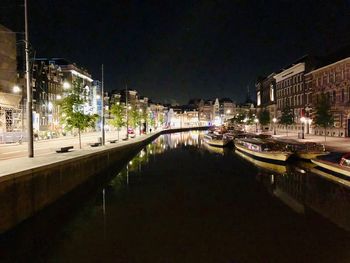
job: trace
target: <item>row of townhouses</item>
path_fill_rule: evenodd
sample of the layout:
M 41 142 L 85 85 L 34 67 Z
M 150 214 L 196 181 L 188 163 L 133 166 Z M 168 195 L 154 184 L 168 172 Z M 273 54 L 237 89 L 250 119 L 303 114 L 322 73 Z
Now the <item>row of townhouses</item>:
M 293 110 L 294 116 L 294 124 L 288 128 L 297 132 L 301 130 L 303 125 L 306 129 L 306 133 L 310 133 L 318 135 L 325 135 L 324 130 L 319 128 L 314 125 L 313 120 L 315 112 L 315 107 L 320 99 L 321 94 L 326 94 L 331 102 L 331 111 L 334 121 L 334 126 L 327 131 L 327 136 L 331 136 L 350 137 L 350 54 L 345 48 L 332 54 L 323 57 L 305 56 L 297 60 L 283 68 L 264 77 L 259 77 L 256 82 L 257 102 L 257 112 L 265 109 L 269 111 L 271 120 L 280 118 L 283 109 L 288 106 Z M 277 124 L 277 129 L 283 129 L 286 127 Z M 273 129 L 272 122 L 269 129 Z
M 99 80 L 94 80 L 90 73 L 82 67 L 63 58 L 31 58 L 30 63 L 30 71 L 31 79 L 30 84 L 33 89 L 33 123 L 34 135 L 39 137 L 48 138 L 62 134 L 63 130 L 59 120 L 60 113 L 59 102 L 75 81 L 79 80 L 82 84 L 85 90 L 85 100 L 84 111 L 88 114 L 97 114 L 101 117 L 102 109 L 102 99 L 104 101 L 107 119 L 111 117 L 108 113 L 111 104 L 119 102 L 124 104 L 135 105 L 141 111 L 150 112 L 155 121 L 155 125 L 161 126 L 160 120 L 166 120 L 165 114 L 168 108 L 158 103 L 151 103 L 147 97 L 141 97 L 136 90 L 115 90 L 102 94 L 101 83 Z M 23 58 L 18 57 L 16 42 L 16 34 L 2 25 L 0 25 L 0 143 L 16 141 L 21 136 L 25 137 L 26 123 L 26 85 L 25 72 L 23 68 Z M 101 121 L 95 127 L 96 131 L 101 128 Z

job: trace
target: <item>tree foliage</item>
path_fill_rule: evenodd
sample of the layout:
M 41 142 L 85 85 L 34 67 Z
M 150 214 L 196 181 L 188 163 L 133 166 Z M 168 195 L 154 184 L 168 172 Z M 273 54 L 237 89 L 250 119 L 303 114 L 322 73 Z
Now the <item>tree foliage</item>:
M 135 129 L 139 124 L 141 119 L 140 111 L 139 110 L 136 106 L 132 106 L 129 112 L 130 120 L 130 126 Z
M 315 125 L 323 128 L 324 129 L 325 141 L 326 143 L 326 132 L 327 128 L 329 128 L 333 126 L 334 122 L 333 115 L 332 117 L 331 110 L 331 105 L 329 97 L 322 93 L 320 97 L 320 99 L 316 105 L 315 110 L 315 116 L 314 121 Z
M 293 110 L 288 106 L 287 106 L 283 108 L 279 122 L 283 125 L 290 125 L 294 123 L 294 117 Z
M 84 112 L 84 106 L 86 102 L 87 91 L 84 89 L 83 84 L 81 80 L 76 80 L 78 81 L 73 81 L 72 86 L 68 92 L 68 93 L 59 104 L 61 107 L 60 121 L 64 126 L 65 130 L 70 130 L 77 129 L 78 131 L 80 149 L 81 147 L 81 131 L 82 131 L 89 127 L 94 127 L 95 124 L 98 117 L 98 115 L 94 114 L 89 114 Z
M 329 99 L 325 94 L 321 94 L 320 100 L 319 101 L 316 105 L 315 110 L 315 117 L 314 121 L 316 125 L 325 129 L 326 129 L 332 126 L 334 122 L 333 117 L 330 111 L 331 109 L 331 104 Z
M 125 110 L 123 106 L 118 102 L 111 106 L 110 112 L 112 116 L 112 121 L 111 119 L 110 124 L 117 128 L 118 136 L 118 141 L 119 139 L 119 134 L 120 128 L 124 126 L 126 124 L 125 117 Z
M 263 110 L 259 112 L 258 117 L 259 121 L 261 125 L 268 125 L 270 122 L 270 114 L 268 110 L 267 109 L 263 109 Z
M 150 111 L 148 114 L 148 120 L 147 120 L 149 127 L 155 127 L 155 121 L 154 114 Z

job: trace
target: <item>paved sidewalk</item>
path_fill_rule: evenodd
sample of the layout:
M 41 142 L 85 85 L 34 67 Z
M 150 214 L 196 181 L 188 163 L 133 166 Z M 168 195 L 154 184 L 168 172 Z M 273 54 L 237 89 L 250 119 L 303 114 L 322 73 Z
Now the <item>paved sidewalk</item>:
M 0 182 L 2 181 L 1 178 L 6 175 L 13 174 L 47 165 L 77 157 L 82 156 L 96 152 L 99 152 L 111 148 L 115 148 L 123 146 L 134 143 L 137 143 L 145 140 L 161 132 L 162 131 L 154 132 L 148 134 L 139 136 L 133 139 L 130 139 L 126 141 L 121 141 L 115 144 L 106 144 L 105 146 L 85 148 L 83 149 L 74 149 L 73 151 L 66 153 L 57 153 L 53 152 L 46 154 L 43 156 L 37 156 L 33 158 L 24 157 L 5 160 L 0 161 Z
M 325 143 L 325 138 L 324 136 L 320 136 L 309 134 L 305 134 L 304 139 L 298 139 L 298 134 L 294 132 L 288 132 L 288 137 L 285 132 L 278 133 L 277 131 L 277 135 L 272 135 L 275 137 L 290 139 L 294 139 L 301 142 L 317 142 L 315 143 L 325 144 L 328 151 L 345 153 L 346 152 L 350 152 L 350 138 L 348 137 L 331 137 L 327 136 L 326 138 L 326 142 Z

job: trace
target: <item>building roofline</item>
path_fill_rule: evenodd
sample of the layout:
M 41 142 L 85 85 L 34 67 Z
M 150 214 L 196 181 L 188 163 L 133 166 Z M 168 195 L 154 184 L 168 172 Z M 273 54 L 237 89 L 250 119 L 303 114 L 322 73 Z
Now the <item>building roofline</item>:
M 325 68 L 333 66 L 339 63 L 341 63 L 345 61 L 350 59 L 350 57 L 346 57 L 346 58 L 340 60 L 326 65 L 316 69 L 304 75 L 309 75 L 313 73 L 317 73 L 316 72 L 324 69 Z

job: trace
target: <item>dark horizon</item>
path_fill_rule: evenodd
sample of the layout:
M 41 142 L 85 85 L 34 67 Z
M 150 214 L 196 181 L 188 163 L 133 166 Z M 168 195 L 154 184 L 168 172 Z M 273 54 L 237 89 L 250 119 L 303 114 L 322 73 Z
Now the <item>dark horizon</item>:
M 102 0 L 98 2 L 84 1 L 57 1 L 37 0 L 29 2 L 29 17 L 30 41 L 36 52 L 36 57 L 62 57 L 88 69 L 94 79 L 100 80 L 102 63 L 105 68 L 106 89 L 110 90 L 123 88 L 126 79 L 130 88 L 138 90 L 140 94 L 148 97 L 155 101 L 185 103 L 192 98 L 201 98 L 228 97 L 238 102 L 244 101 L 248 85 L 252 95 L 255 89 L 254 84 L 258 76 L 267 75 L 280 69 L 306 54 L 324 54 L 350 43 L 350 1 L 340 0 L 330 2 L 308 1 L 230 1 L 164 1 L 160 3 L 156 1 L 143 2 L 139 1 L 113 2 Z M 23 31 L 23 14 L 22 1 L 4 0 L 0 7 L 0 22 L 14 31 Z

